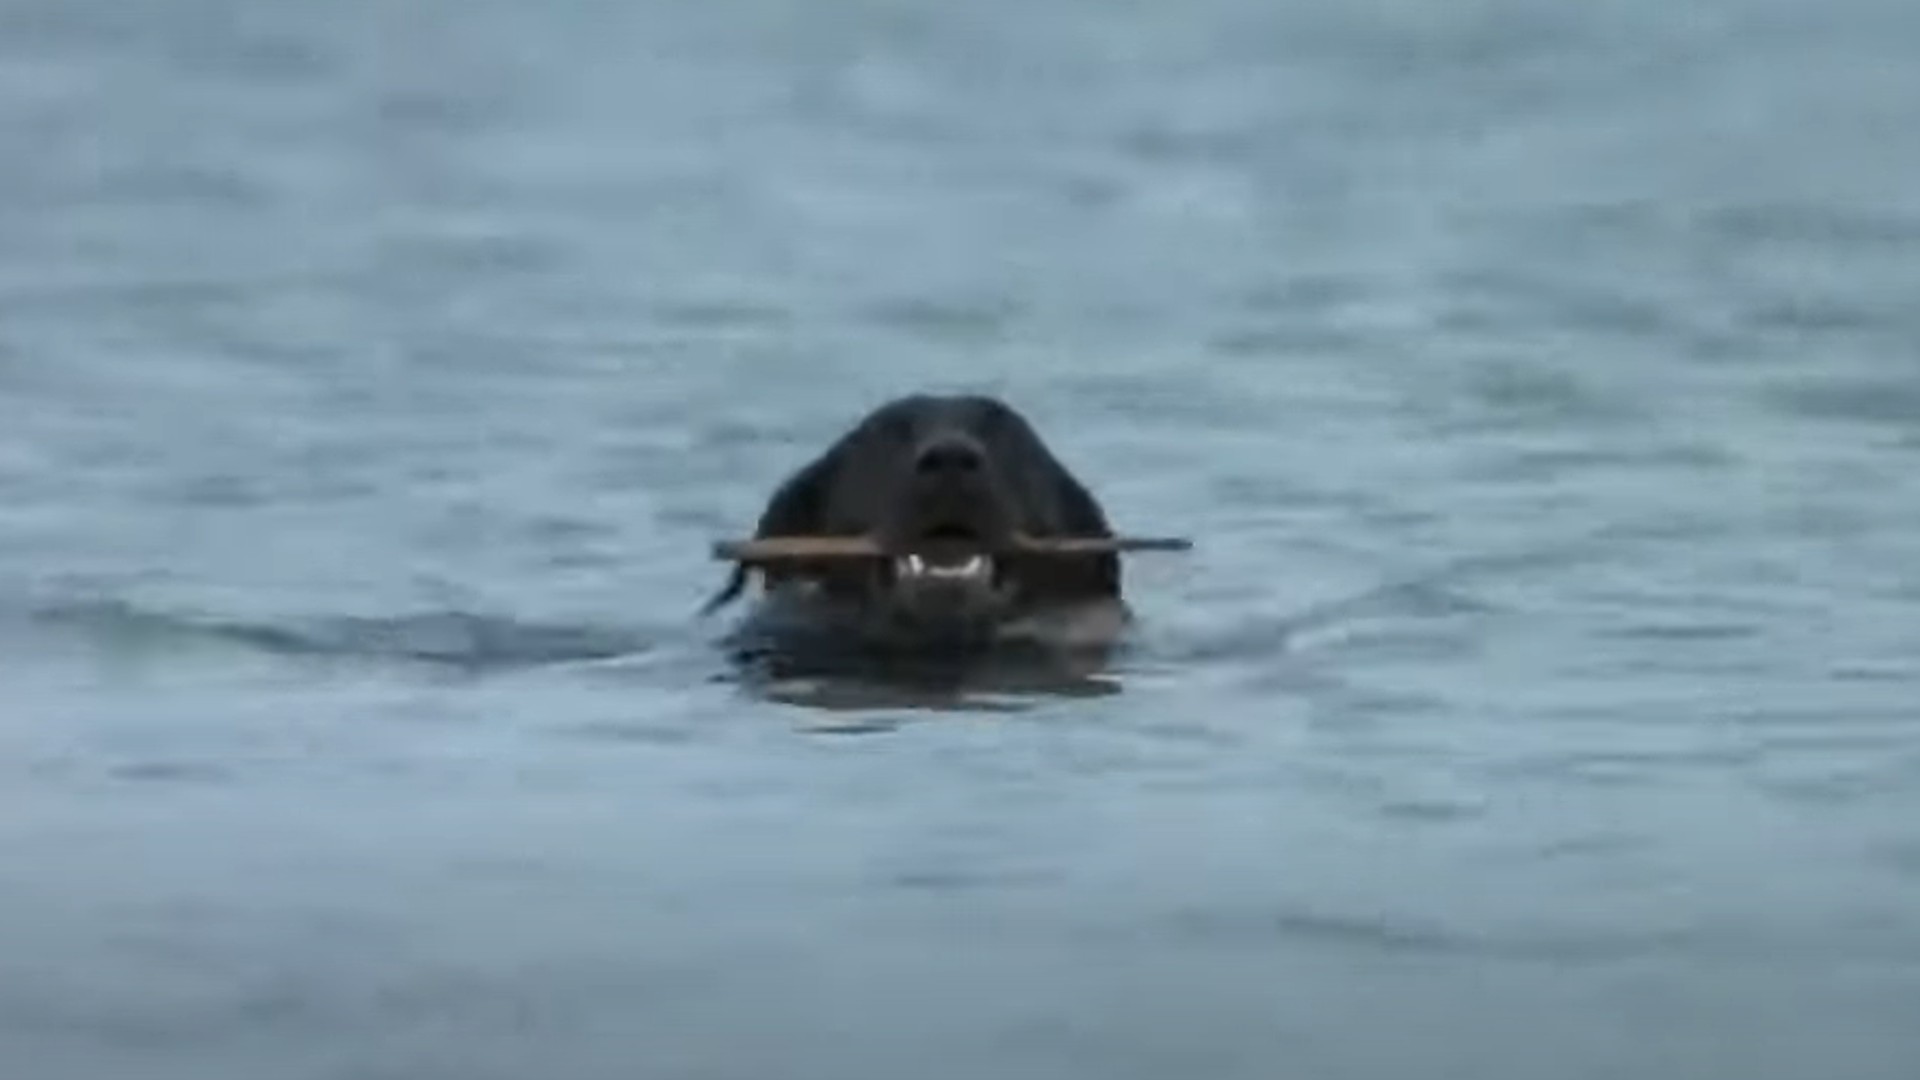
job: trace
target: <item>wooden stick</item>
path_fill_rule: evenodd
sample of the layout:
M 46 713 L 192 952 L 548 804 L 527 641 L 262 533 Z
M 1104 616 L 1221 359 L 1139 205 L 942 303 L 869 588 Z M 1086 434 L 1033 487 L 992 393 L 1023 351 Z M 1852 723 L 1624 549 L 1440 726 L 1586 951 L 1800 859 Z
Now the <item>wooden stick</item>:
M 749 565 L 788 561 L 806 561 L 889 557 L 890 553 L 882 549 L 872 538 L 864 536 L 788 536 L 717 542 L 712 549 L 716 559 Z M 1144 551 L 1184 551 L 1193 547 L 1190 539 L 1166 537 L 1095 537 L 1049 538 L 1016 537 L 1010 553 L 1046 557 L 1069 557 Z

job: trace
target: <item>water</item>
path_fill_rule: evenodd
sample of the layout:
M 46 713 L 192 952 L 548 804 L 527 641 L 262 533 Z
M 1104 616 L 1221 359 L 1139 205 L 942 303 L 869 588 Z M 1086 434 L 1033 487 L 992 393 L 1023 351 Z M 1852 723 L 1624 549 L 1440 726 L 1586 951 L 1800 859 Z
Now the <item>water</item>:
M 1544 3 L 737 3 L 8 0 L 0 6 L 0 1009 L 0 1074 L 33 1079 L 1382 1077 L 1908 1080 L 1920 1071 L 1920 56 L 1920 10 L 1897 0 Z M 1087 694 L 1004 687 L 941 703 L 838 692 L 770 698 L 732 679 L 693 612 L 720 580 L 705 545 L 746 531 L 769 488 L 867 406 L 897 391 L 998 391 L 1028 413 L 1128 530 L 1194 535 L 1197 551 L 1130 564 L 1141 644 Z

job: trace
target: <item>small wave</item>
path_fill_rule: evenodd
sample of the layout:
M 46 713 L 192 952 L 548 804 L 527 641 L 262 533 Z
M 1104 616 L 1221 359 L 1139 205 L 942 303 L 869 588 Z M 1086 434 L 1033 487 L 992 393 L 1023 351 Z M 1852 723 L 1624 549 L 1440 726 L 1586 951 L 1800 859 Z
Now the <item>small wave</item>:
M 31 611 L 29 622 L 44 629 L 59 629 L 96 642 L 150 647 L 222 642 L 283 656 L 397 661 L 471 670 L 490 670 L 612 660 L 651 651 L 665 635 L 632 628 L 578 624 L 541 624 L 508 617 L 451 611 L 380 617 L 341 617 L 253 622 L 146 609 L 121 600 L 93 600 L 43 606 Z
M 1309 944 L 1390 955 L 1438 955 L 1482 960 L 1560 964 L 1618 962 L 1688 950 L 1734 956 L 1760 951 L 1760 944 L 1726 928 L 1718 931 L 1694 927 L 1633 931 L 1600 927 L 1546 926 L 1533 928 L 1503 927 L 1495 931 L 1382 915 L 1368 916 L 1301 909 L 1283 909 L 1261 912 L 1181 911 L 1172 920 L 1173 929 L 1187 938 L 1237 946 L 1254 939 L 1278 936 Z

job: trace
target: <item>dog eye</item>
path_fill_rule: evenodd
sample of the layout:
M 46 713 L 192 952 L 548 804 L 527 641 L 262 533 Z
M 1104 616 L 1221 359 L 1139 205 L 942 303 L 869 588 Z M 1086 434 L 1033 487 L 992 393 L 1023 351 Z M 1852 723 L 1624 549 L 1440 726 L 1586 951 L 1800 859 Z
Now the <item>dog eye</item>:
M 983 434 L 1003 430 L 1006 422 L 1005 410 L 988 401 L 975 401 L 972 408 L 971 425 L 975 431 Z
M 882 424 L 882 433 L 891 439 L 903 442 L 911 442 L 915 435 L 915 427 L 911 418 L 903 414 L 893 414 L 884 418 Z
M 862 430 L 862 439 L 876 445 L 898 446 L 911 444 L 915 437 L 915 428 L 912 418 L 897 412 L 887 412 L 872 417 Z

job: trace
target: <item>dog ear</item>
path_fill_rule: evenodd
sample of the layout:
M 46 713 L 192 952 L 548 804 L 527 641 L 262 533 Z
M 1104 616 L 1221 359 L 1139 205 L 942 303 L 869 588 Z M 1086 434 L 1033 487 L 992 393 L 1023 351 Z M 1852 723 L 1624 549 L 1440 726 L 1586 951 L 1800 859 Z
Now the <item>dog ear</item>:
M 1054 486 L 1065 534 L 1078 537 L 1110 537 L 1112 530 L 1101 504 L 1076 477 L 1062 465 L 1056 471 Z M 1088 583 L 1101 594 L 1118 597 L 1121 591 L 1121 567 L 1118 555 L 1105 554 L 1092 557 L 1087 564 Z
M 719 590 L 705 602 L 700 610 L 700 616 L 708 616 L 735 600 L 743 591 L 746 583 L 747 572 L 743 566 L 736 564 Z
M 1055 482 L 1056 494 L 1062 517 L 1062 524 L 1069 535 L 1084 537 L 1105 537 L 1111 535 L 1111 528 L 1103 509 L 1091 493 L 1077 478 L 1063 468 L 1058 471 Z
M 756 538 L 781 536 L 814 535 L 823 530 L 829 487 L 838 467 L 839 455 L 832 450 L 814 460 L 787 479 L 770 498 L 756 526 Z
M 755 538 L 816 534 L 822 530 L 827 494 L 831 480 L 837 470 L 838 454 L 830 450 L 788 478 L 770 498 L 756 526 Z M 742 565 L 736 564 L 722 588 L 706 602 L 701 611 L 701 615 L 708 615 L 736 599 L 745 587 L 749 571 Z

